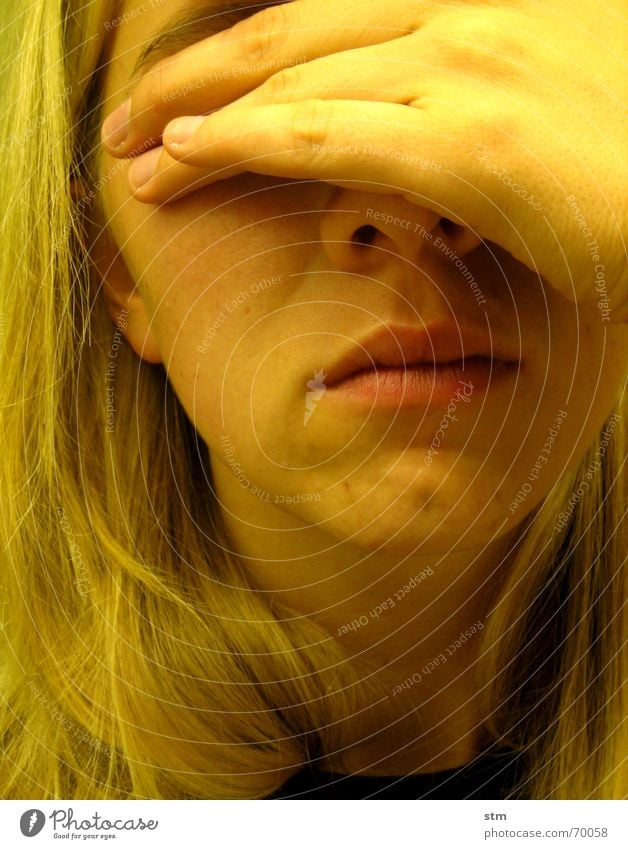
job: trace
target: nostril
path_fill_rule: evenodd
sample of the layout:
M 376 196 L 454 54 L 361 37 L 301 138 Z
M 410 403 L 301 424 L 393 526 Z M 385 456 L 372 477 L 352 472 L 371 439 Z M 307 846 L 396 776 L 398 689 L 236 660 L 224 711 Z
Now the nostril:
M 378 229 L 371 225 L 363 225 L 356 230 L 353 235 L 351 241 L 356 244 L 365 245 L 369 245 L 374 242 Z
M 454 235 L 458 233 L 463 228 L 450 220 L 446 218 L 441 218 L 440 223 L 441 229 L 448 235 Z
M 482 244 L 482 240 L 480 236 L 475 233 L 473 229 L 464 225 L 460 225 L 455 223 L 449 219 L 442 217 L 438 224 L 438 228 L 451 248 L 458 253 L 469 253 Z

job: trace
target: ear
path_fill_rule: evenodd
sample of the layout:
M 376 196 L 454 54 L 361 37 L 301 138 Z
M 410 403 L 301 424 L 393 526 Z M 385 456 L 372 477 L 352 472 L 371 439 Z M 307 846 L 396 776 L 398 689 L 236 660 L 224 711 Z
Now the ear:
M 138 357 L 151 364 L 159 364 L 163 361 L 151 318 L 143 297 L 129 271 L 122 255 L 105 225 L 99 231 L 97 236 L 90 241 L 90 257 L 92 265 L 102 285 L 102 291 L 110 314 L 114 322 Z

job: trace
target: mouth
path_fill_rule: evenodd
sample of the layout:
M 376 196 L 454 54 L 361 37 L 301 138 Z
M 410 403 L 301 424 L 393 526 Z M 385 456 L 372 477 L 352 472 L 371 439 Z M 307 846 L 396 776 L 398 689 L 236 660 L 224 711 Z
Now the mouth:
M 462 392 L 467 401 L 474 395 L 503 384 L 504 380 L 517 374 L 521 364 L 518 356 L 500 340 L 495 340 L 485 331 L 448 324 L 441 324 L 418 328 L 385 326 L 348 350 L 328 371 L 326 383 L 328 397 L 381 406 L 446 406 Z

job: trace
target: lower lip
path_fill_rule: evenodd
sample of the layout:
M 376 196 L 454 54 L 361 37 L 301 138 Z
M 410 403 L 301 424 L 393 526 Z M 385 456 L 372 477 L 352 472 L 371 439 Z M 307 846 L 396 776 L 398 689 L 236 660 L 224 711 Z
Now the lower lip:
M 351 374 L 341 382 L 327 388 L 326 396 L 345 399 L 370 406 L 397 408 L 408 406 L 446 407 L 457 397 L 457 393 L 469 398 L 501 385 L 518 371 L 521 363 L 478 357 L 471 357 L 460 361 L 438 364 L 428 364 L 396 368 L 392 367 L 380 367 L 376 370 L 365 370 Z

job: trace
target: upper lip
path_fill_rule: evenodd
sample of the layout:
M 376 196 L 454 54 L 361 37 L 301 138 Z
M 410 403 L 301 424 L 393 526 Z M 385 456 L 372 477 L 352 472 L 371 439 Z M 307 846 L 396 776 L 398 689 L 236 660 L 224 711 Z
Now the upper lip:
M 502 343 L 492 337 L 487 331 L 446 322 L 418 327 L 387 325 L 381 326 L 374 332 L 354 344 L 328 371 L 326 382 L 328 387 L 340 382 L 353 373 L 367 369 L 382 368 L 408 368 L 420 364 L 438 364 L 465 360 L 471 357 L 480 357 L 514 362 L 520 358 L 507 352 Z

